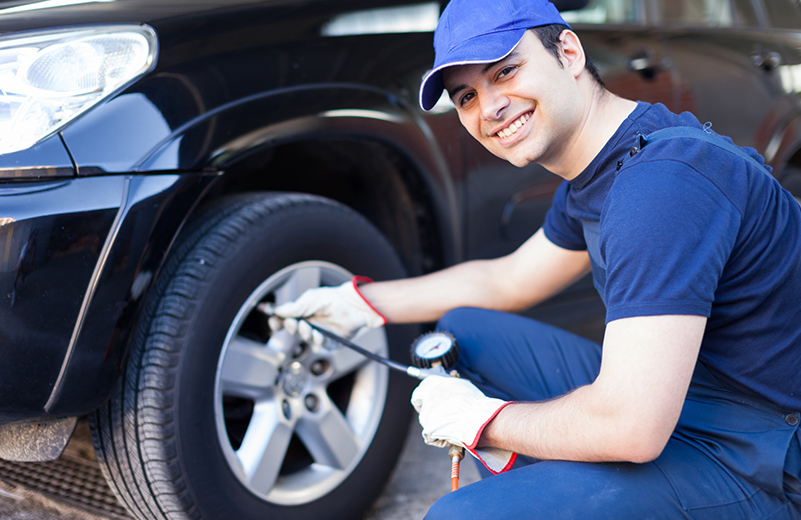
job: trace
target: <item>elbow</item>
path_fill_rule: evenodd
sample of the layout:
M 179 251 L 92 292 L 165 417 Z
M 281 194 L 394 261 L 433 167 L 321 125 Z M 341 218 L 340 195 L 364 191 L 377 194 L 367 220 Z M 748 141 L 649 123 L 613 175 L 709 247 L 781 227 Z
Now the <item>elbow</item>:
M 638 427 L 630 429 L 623 437 L 627 440 L 619 445 L 620 451 L 617 458 L 621 461 L 642 464 L 654 461 L 660 456 L 666 446 L 672 432 L 665 432 L 660 429 Z
M 640 464 L 651 462 L 659 457 L 664 449 L 666 443 L 659 445 L 645 445 L 637 446 L 629 452 L 625 458 L 625 461 Z

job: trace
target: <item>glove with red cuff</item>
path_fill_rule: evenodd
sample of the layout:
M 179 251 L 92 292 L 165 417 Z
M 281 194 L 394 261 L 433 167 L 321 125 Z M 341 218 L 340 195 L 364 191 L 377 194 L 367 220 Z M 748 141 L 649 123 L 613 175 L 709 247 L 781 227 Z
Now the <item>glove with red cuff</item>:
M 422 434 L 425 442 L 430 445 L 442 447 L 452 444 L 464 447 L 494 474 L 505 472 L 511 468 L 517 455 L 511 451 L 488 447 L 477 448 L 478 441 L 486 425 L 506 406 L 512 403 L 486 396 L 468 380 L 453 377 L 430 375 L 423 380 L 413 392 L 411 402 L 419 414 L 419 421 L 423 428 Z
M 345 338 L 352 338 L 362 331 L 371 328 L 377 328 L 386 324 L 386 320 L 363 296 L 358 288 L 358 284 L 373 281 L 364 277 L 355 277 L 351 280 L 335 287 L 323 287 L 307 290 L 296 300 L 279 305 L 274 310 L 274 315 L 270 320 L 270 326 L 274 331 L 284 327 L 292 334 L 299 333 L 304 340 L 322 344 L 323 336 L 308 325 L 304 320 L 308 319 L 315 324 Z

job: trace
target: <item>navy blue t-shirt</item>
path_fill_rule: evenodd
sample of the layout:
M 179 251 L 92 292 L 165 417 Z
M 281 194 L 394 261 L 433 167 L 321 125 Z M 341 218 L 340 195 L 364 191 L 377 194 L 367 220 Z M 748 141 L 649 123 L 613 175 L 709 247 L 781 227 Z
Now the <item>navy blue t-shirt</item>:
M 679 126 L 702 127 L 692 114 L 674 115 L 663 106 L 640 103 L 597 157 L 579 176 L 559 187 L 543 228 L 547 237 L 561 248 L 590 251 L 594 282 L 607 308 L 607 322 L 626 317 L 676 314 L 706 316 L 708 320 L 699 358 L 723 383 L 741 391 L 765 398 L 790 412 L 801 410 L 801 206 L 767 171 L 725 148 L 700 139 L 681 137 L 653 141 L 629 158 L 632 147 L 638 144 L 638 134 L 646 135 L 661 128 Z M 752 149 L 742 149 L 761 162 L 762 158 Z

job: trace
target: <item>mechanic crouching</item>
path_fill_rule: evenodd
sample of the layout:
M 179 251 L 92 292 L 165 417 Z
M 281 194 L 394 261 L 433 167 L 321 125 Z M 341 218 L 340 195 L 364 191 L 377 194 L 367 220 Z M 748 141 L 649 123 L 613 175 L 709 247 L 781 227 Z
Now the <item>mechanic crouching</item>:
M 679 518 L 712 519 L 801 518 L 801 453 L 798 428 L 801 405 L 801 209 L 795 199 L 776 182 L 755 150 L 738 148 L 687 113 L 676 115 L 661 106 L 623 99 L 607 91 L 574 32 L 547 0 L 452 0 L 443 13 L 435 35 L 436 62 L 421 84 L 420 105 L 429 111 L 446 89 L 466 130 L 491 152 L 517 166 L 538 163 L 563 179 L 542 228 L 508 257 L 468 262 L 422 277 L 378 283 L 349 282 L 339 287 L 314 289 L 275 310 L 281 318 L 305 317 L 344 336 L 382 324 L 439 321 L 438 328 L 454 334 L 460 346 L 459 378 L 428 376 L 411 395 L 427 441 L 464 445 L 493 475 L 439 499 L 426 519 L 550 518 Z M 590 271 L 607 310 L 603 345 L 514 314 L 556 294 Z

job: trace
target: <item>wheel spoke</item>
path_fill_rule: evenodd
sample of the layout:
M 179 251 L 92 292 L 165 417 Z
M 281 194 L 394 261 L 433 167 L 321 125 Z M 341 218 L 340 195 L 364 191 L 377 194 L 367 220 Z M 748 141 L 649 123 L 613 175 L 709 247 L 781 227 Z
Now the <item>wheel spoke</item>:
M 330 380 L 335 380 L 356 370 L 370 361 L 363 355 L 345 346 L 339 346 L 332 354 L 331 360 L 333 372 Z M 386 342 L 384 334 L 382 330 L 375 329 L 368 331 L 358 338 L 357 345 L 372 353 L 384 356 L 386 352 Z
M 279 305 L 283 303 L 295 300 L 307 289 L 315 288 L 320 286 L 321 274 L 321 270 L 319 266 L 308 266 L 296 270 L 291 274 L 283 284 L 274 291 L 275 299 L 275 303 Z
M 333 371 L 331 375 L 331 381 L 335 380 L 356 370 L 369 362 L 368 358 L 346 347 L 341 347 L 331 353 L 331 362 Z
M 246 477 L 253 488 L 266 494 L 271 490 L 277 479 L 293 434 L 293 425 L 288 421 L 282 420 L 280 408 L 277 404 L 271 402 L 259 404 L 254 412 L 250 425 L 241 446 L 236 453 Z
M 344 416 L 326 395 L 321 401 L 321 410 L 315 414 L 307 414 L 297 423 L 297 433 L 310 453 L 317 463 L 337 469 L 345 469 L 358 454 L 360 447 L 359 440 Z
M 264 344 L 238 335 L 234 340 L 229 343 L 223 362 L 221 374 L 221 386 L 223 394 L 256 399 L 269 395 L 274 387 L 278 372 L 278 368 L 285 357 L 283 353 L 269 348 Z

